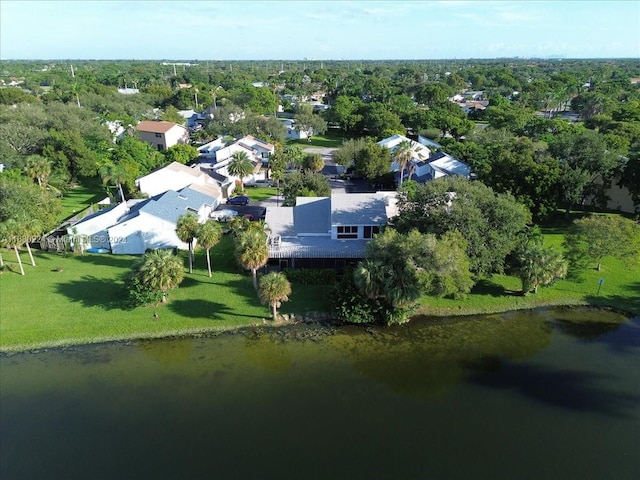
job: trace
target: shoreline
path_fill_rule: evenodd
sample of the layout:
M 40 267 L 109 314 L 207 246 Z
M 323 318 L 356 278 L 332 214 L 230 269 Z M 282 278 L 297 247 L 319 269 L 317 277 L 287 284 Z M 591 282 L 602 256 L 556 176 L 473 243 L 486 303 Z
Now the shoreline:
M 292 327 L 298 325 L 320 325 L 324 328 L 338 327 L 345 325 L 361 326 L 365 328 L 379 325 L 338 322 L 328 314 L 315 312 L 312 316 L 299 315 L 294 313 L 281 315 L 282 320 L 276 321 L 264 319 L 262 323 L 238 326 L 222 326 L 186 329 L 177 329 L 151 333 L 141 332 L 137 334 L 116 336 L 108 336 L 92 338 L 70 338 L 30 344 L 21 344 L 6 346 L 0 346 L 0 357 L 7 357 L 19 354 L 35 354 L 52 350 L 58 350 L 95 345 L 105 345 L 117 343 L 127 344 L 134 341 L 213 337 L 223 334 L 241 334 L 252 329 L 260 328 L 271 329 Z M 640 313 L 627 311 L 619 308 L 614 305 L 596 305 L 578 301 L 566 301 L 562 302 L 549 302 L 537 305 L 531 305 L 523 304 L 517 308 L 462 311 L 454 311 L 446 312 L 442 311 L 430 312 L 426 309 L 422 308 L 405 323 L 410 323 L 413 319 L 422 318 L 442 319 L 447 317 L 458 318 L 500 314 L 516 311 L 556 308 L 564 308 L 585 307 L 594 309 L 611 311 L 625 316 L 630 319 L 640 316 Z

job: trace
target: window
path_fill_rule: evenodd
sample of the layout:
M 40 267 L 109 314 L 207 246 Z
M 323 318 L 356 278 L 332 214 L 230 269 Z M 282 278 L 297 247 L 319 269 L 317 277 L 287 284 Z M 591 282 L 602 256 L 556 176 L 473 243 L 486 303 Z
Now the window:
M 364 230 L 363 238 L 367 239 L 371 239 L 374 235 L 378 234 L 380 230 L 379 226 L 366 226 L 365 225 Z
M 155 133 L 155 138 L 162 138 L 162 134 L 158 133 Z
M 358 226 L 337 226 L 337 239 L 358 239 Z

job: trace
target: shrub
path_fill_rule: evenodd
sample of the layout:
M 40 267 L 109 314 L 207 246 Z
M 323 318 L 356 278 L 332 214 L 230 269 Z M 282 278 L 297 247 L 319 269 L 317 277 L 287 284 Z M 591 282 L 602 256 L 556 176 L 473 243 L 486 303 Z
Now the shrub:
M 333 285 L 336 281 L 336 272 L 332 269 L 292 269 L 284 272 L 289 281 L 305 285 Z

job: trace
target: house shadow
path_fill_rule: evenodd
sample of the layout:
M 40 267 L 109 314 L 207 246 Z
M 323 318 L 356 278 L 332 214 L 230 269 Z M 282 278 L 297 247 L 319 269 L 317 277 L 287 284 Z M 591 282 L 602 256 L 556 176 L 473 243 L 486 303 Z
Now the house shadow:
M 208 319 L 214 321 L 223 319 L 222 315 L 229 316 L 260 319 L 265 318 L 259 316 L 242 314 L 229 308 L 224 304 L 208 300 L 200 299 L 195 299 L 191 300 L 174 300 L 169 303 L 168 308 L 177 314 L 188 318 L 197 319 Z
M 469 378 L 472 383 L 488 388 L 505 391 L 511 390 L 538 402 L 554 407 L 572 411 L 593 412 L 619 417 L 626 417 L 629 411 L 633 410 L 640 400 L 640 396 L 634 394 L 615 391 L 600 385 L 599 380 L 607 381 L 606 376 L 581 371 L 557 370 L 542 366 L 521 364 L 510 364 L 495 358 L 482 365 L 466 365 L 473 372 Z
M 129 268 L 139 259 L 133 259 L 128 256 L 123 256 L 108 254 L 75 254 L 70 257 L 81 263 L 89 264 L 99 266 L 103 266 L 119 268 Z
M 121 279 L 108 279 L 85 275 L 85 276 L 66 282 L 61 282 L 56 285 L 56 293 L 63 295 L 71 302 L 78 303 L 85 307 L 101 307 L 106 310 L 126 310 L 126 302 L 127 294 L 124 290 Z

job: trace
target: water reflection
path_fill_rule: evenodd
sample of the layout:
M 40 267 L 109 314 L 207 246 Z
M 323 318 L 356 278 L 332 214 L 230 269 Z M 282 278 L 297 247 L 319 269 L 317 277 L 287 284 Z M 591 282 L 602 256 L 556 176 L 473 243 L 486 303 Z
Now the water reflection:
M 610 478 L 640 478 L 640 460 L 636 453 L 640 421 L 637 406 L 640 401 L 639 361 L 640 319 L 629 321 L 614 313 L 580 309 L 531 311 L 461 319 L 423 319 L 395 328 L 346 327 L 326 329 L 304 326 L 279 329 L 254 329 L 211 337 L 81 347 L 0 358 L 0 478 L 157 478 L 346 478 L 472 478 L 476 480 L 504 478 L 504 471 L 520 472 L 525 464 L 528 477 L 539 479 Z

